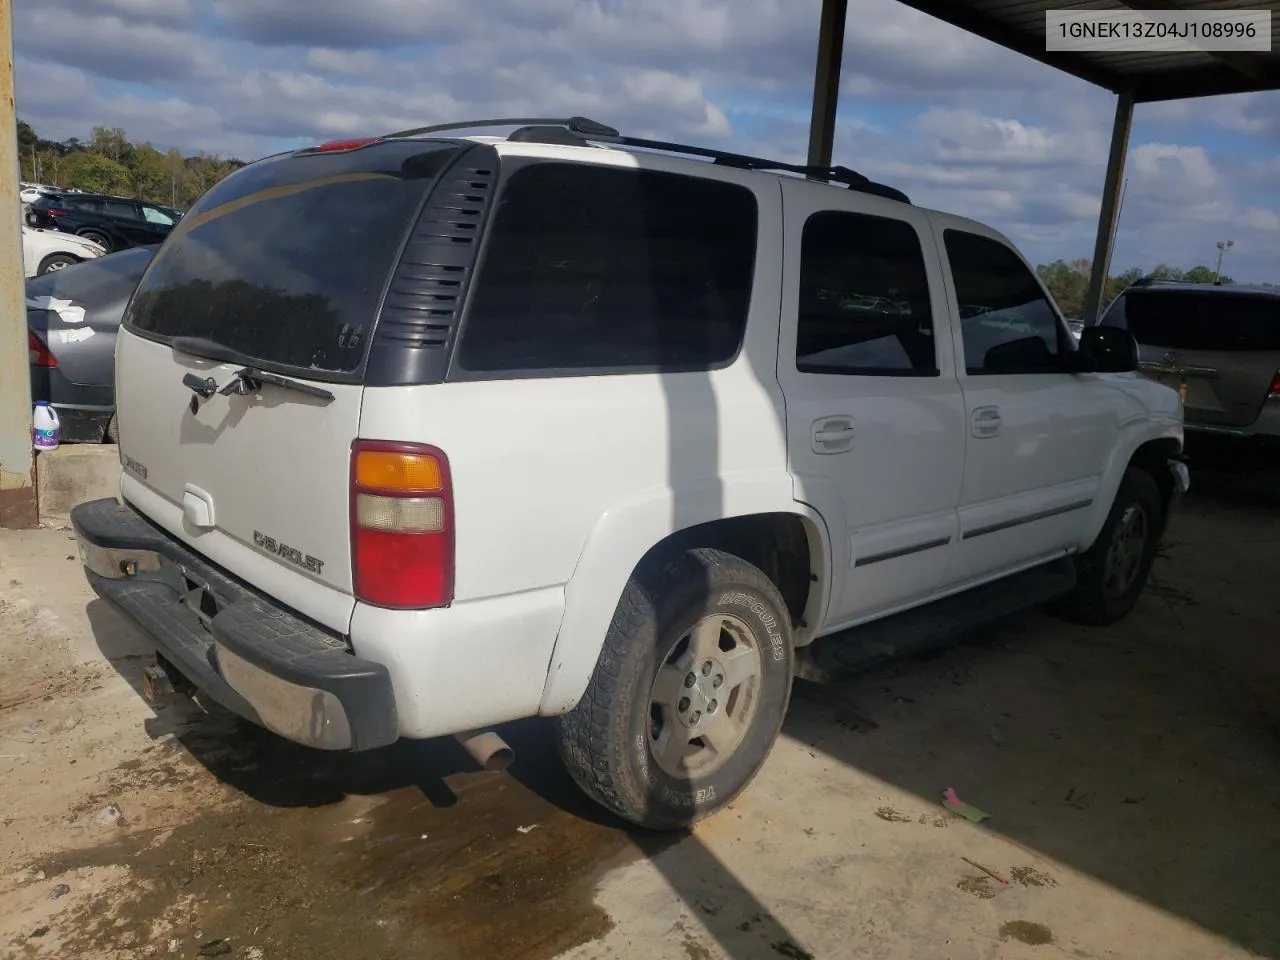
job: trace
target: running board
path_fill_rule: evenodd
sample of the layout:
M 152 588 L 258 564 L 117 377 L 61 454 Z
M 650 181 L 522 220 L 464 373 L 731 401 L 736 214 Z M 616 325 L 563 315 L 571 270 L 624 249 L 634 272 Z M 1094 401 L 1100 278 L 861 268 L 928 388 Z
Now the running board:
M 957 642 L 965 634 L 1006 617 L 1059 598 L 1071 592 L 1076 586 L 1075 566 L 1070 556 L 934 602 L 818 639 L 797 651 L 796 676 L 810 681 L 827 682 L 889 660 L 917 656 Z

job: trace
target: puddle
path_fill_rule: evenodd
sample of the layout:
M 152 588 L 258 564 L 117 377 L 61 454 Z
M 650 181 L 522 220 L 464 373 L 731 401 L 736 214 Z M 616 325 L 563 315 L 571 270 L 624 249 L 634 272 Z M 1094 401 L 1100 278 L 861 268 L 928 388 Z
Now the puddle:
M 143 952 L 187 957 L 215 939 L 231 944 L 237 957 L 252 946 L 267 955 L 326 960 L 466 957 L 470 960 L 541 960 L 604 935 L 613 923 L 594 903 L 595 885 L 606 870 L 642 856 L 625 832 L 582 799 L 557 764 L 545 733 L 529 734 L 510 773 L 476 773 L 456 744 L 411 744 L 370 755 L 323 755 L 273 739 L 209 737 L 207 728 L 182 741 L 228 786 L 225 801 L 210 807 L 183 790 L 167 795 L 192 807 L 175 829 L 126 832 L 105 844 L 40 861 L 50 884 L 89 868 L 124 867 L 126 879 L 105 891 L 72 892 L 44 941 L 62 957 L 106 957 Z M 137 791 L 172 789 L 184 778 L 158 750 L 150 770 L 134 762 L 113 781 Z
M 999 929 L 1000 940 L 1015 940 L 1033 946 L 1047 945 L 1053 942 L 1053 936 L 1051 930 L 1043 924 L 1020 920 L 1016 920 L 1004 923 Z

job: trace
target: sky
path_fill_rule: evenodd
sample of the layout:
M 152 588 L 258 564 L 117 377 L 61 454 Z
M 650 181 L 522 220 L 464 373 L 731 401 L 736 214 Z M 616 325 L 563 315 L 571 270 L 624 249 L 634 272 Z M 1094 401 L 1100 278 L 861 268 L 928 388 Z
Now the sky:
M 501 116 L 588 116 L 630 133 L 801 161 L 805 155 L 820 0 L 13 0 L 18 114 L 46 138 L 88 137 L 93 125 L 124 128 L 132 139 L 248 160 L 296 146 L 453 120 Z M 1113 95 L 888 0 L 850 0 L 834 161 L 905 190 L 917 204 L 979 219 L 1010 236 L 1033 263 L 1091 257 L 1115 99 Z M 1136 107 L 1126 188 L 1112 270 L 1215 263 L 1218 240 L 1234 240 L 1223 270 L 1237 280 L 1280 282 L 1280 92 Z

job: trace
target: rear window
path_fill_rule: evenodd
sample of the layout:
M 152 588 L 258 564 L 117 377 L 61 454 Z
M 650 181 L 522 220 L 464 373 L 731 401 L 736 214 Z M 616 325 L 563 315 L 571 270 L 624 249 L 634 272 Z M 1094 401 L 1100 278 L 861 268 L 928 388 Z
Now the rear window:
M 233 173 L 206 193 L 177 224 L 136 291 L 128 326 L 152 338 L 188 337 L 206 339 L 264 365 L 306 370 L 313 376 L 353 374 L 363 363 L 381 296 L 407 229 L 427 190 L 457 149 L 451 144 L 403 140 L 345 153 L 289 156 L 258 162 Z
M 1112 306 L 1103 322 L 1107 325 L 1125 326 L 1141 345 L 1179 350 L 1232 351 L 1280 351 L 1280 297 L 1227 293 L 1204 293 L 1184 291 L 1128 291 Z
M 548 162 L 521 167 L 508 178 L 488 230 L 487 247 L 464 323 L 454 374 L 631 372 L 709 368 L 732 360 L 741 345 L 749 306 L 756 245 L 757 214 L 754 194 L 745 187 L 700 177 L 630 169 Z

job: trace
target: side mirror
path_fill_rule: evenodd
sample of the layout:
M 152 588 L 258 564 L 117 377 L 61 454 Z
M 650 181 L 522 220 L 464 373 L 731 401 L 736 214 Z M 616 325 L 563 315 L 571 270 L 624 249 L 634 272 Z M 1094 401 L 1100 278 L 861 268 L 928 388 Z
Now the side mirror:
M 1138 345 L 1134 337 L 1127 330 L 1117 327 L 1091 325 L 1085 327 L 1080 335 L 1076 357 L 1076 367 L 1083 372 L 1112 373 L 1132 372 L 1138 369 Z

